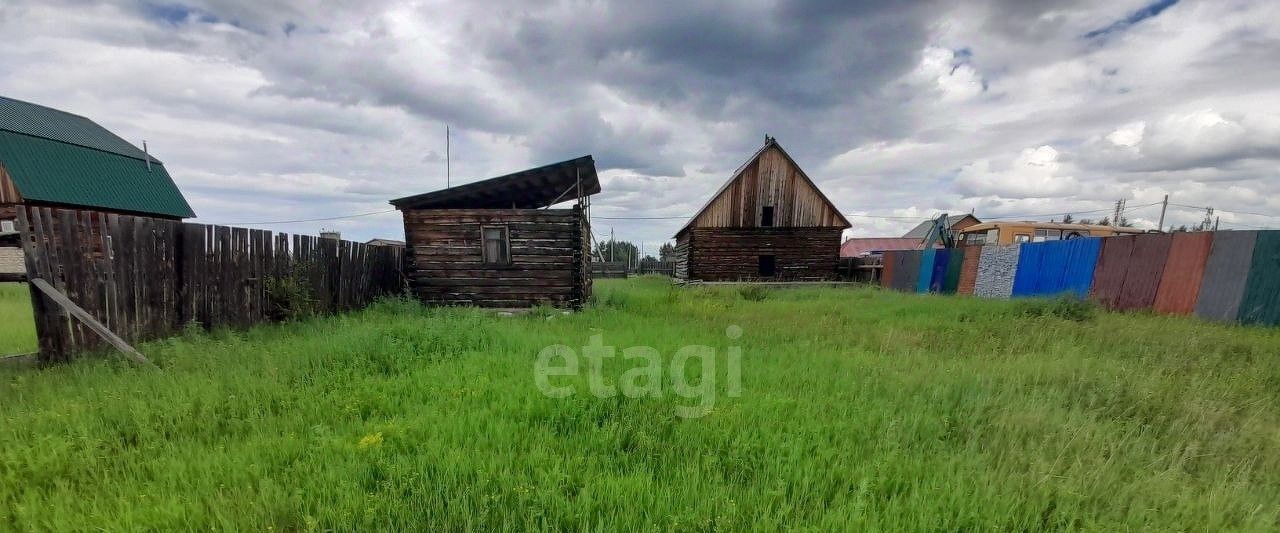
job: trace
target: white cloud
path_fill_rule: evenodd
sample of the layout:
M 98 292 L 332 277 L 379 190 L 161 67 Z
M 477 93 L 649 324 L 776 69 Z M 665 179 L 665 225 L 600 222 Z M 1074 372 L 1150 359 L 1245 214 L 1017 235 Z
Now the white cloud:
M 990 196 L 1019 199 L 1056 197 L 1073 194 L 1079 190 L 1080 184 L 1073 176 L 1063 174 L 1063 165 L 1059 160 L 1059 152 L 1049 145 L 1024 149 L 1009 165 L 993 168 L 989 160 L 983 159 L 962 167 L 955 181 L 961 192 L 969 196 Z
M 318 9 L 309 1 L 182 0 L 162 5 L 117 1 L 11 0 L 0 5 L 0 94 L 86 114 L 135 143 L 145 138 L 190 197 L 202 220 L 233 221 L 311 218 L 384 209 L 389 198 L 436 189 L 444 184 L 444 127 L 451 124 L 454 184 L 587 153 L 595 154 L 605 187 L 593 208 L 601 216 L 675 216 L 692 214 L 768 134 L 776 135 L 838 206 L 852 213 L 858 236 L 897 235 L 927 215 L 974 211 L 982 217 L 1107 209 L 1119 197 L 1141 206 L 1170 195 L 1180 205 L 1217 206 L 1225 223 L 1280 226 L 1280 220 L 1225 211 L 1280 213 L 1280 59 L 1280 2 L 1184 2 L 1099 40 L 1082 36 L 1126 16 L 1145 1 L 1072 0 L 1052 3 L 970 0 L 936 11 L 937 5 L 786 4 L 508 3 L 341 1 Z M 670 237 L 684 220 L 609 221 L 620 237 L 655 243 Z M 357 237 L 400 235 L 398 219 L 393 214 L 326 223 Z M 1195 222 L 1203 212 L 1178 207 L 1167 217 L 1176 224 Z M 284 230 L 316 231 L 320 223 L 280 226 Z M 1144 206 L 1130 218 L 1153 219 L 1159 214 Z

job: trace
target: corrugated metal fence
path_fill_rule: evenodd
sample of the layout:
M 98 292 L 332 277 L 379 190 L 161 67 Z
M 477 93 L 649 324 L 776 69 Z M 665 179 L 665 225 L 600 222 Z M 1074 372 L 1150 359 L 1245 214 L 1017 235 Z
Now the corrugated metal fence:
M 1280 324 L 1280 231 L 1225 231 L 1164 234 L 1158 233 L 1020 244 L 917 251 L 886 251 L 884 286 L 898 291 L 972 294 L 982 297 L 999 298 L 1069 294 L 1093 299 L 1111 310 L 1151 309 L 1163 314 L 1196 315 L 1209 320 L 1272 325 Z

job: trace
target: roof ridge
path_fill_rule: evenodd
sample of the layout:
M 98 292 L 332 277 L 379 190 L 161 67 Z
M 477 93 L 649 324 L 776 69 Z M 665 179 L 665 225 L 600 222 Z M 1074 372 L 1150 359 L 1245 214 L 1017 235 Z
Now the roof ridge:
M 0 99 L 10 100 L 10 101 L 49 110 L 87 120 L 96 124 L 93 120 L 84 115 L 79 114 L 48 106 L 6 96 L 0 95 Z
M 30 133 L 15 130 L 11 128 L 0 126 L 0 131 L 31 138 L 43 140 L 95 151 L 103 153 L 115 155 L 139 161 L 147 162 L 147 159 L 100 148 L 49 137 L 41 135 L 34 135 Z M 151 163 L 163 166 L 163 162 L 148 154 L 146 154 Z

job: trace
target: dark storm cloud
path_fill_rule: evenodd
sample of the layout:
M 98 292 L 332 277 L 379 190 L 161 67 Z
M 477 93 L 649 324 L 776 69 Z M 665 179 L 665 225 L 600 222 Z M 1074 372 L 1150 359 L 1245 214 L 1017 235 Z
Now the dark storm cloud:
M 488 31 L 476 30 L 475 38 L 485 45 L 486 55 L 508 74 L 569 107 L 581 96 L 583 84 L 603 84 L 642 104 L 674 109 L 702 120 L 730 122 L 741 127 L 738 133 L 716 141 L 718 147 L 736 151 L 751 149 L 767 131 L 785 141 L 813 130 L 825 114 L 866 105 L 886 84 L 913 67 L 929 24 L 926 2 L 888 5 L 876 2 L 812 2 L 754 5 L 747 3 L 628 2 L 593 4 L 569 13 L 530 10 L 511 15 L 514 19 Z M 830 130 L 837 143 L 796 143 L 807 156 L 829 157 L 837 146 L 868 135 L 865 121 L 851 121 Z M 628 165 L 660 155 L 647 146 L 623 156 Z M 651 161 L 634 168 L 671 166 Z
M 385 209 L 387 199 L 445 186 L 444 127 L 452 127 L 452 184 L 592 153 L 605 188 L 592 207 L 599 216 L 675 217 L 692 214 L 769 135 L 775 136 L 842 210 L 913 218 L 944 211 L 998 215 L 1107 208 L 1119 196 L 1144 205 L 1171 193 L 1183 203 L 1280 212 L 1274 166 L 1280 155 L 1279 33 L 1280 5 L 1255 0 L 1162 2 L 1147 0 L 984 0 L 909 2 L 739 0 L 702 2 L 367 0 L 1 0 L 0 93 L 88 114 L 129 139 L 149 138 L 201 213 L 216 221 L 313 218 Z M 620 238 L 654 241 L 670 238 L 683 219 L 614 220 Z M 352 235 L 394 237 L 402 230 L 393 215 L 338 222 Z M 856 236 L 899 234 L 914 223 L 900 219 L 854 218 Z

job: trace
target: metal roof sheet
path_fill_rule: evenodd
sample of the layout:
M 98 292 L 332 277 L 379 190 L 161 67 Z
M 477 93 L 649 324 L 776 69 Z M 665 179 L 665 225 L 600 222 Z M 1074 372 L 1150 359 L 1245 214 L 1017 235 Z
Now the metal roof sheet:
M 391 204 L 398 209 L 474 209 L 497 208 L 541 208 L 576 197 L 574 189 L 580 185 L 584 195 L 598 194 L 601 190 L 592 155 L 578 158 L 428 193 L 391 200 Z
M 153 160 L 149 170 L 145 161 L 127 156 L 0 129 L 0 162 L 5 168 L 24 200 L 100 208 L 142 214 L 154 214 L 178 218 L 189 218 L 195 215 L 162 164 Z
M 894 250 L 919 250 L 924 248 L 921 238 L 875 237 L 864 237 L 862 238 L 852 238 L 842 243 L 840 250 L 840 257 L 857 257 L 869 254 Z
M 6 97 L 0 96 L 0 130 L 8 131 L 103 151 L 138 159 L 145 158 L 145 152 L 87 118 L 63 111 Z
M 933 225 L 934 220 L 927 220 L 922 222 L 903 235 L 903 238 L 909 238 L 922 239 L 927 236 Z M 971 214 L 962 214 L 958 215 L 949 215 L 946 221 L 948 228 L 954 229 L 954 226 L 958 223 L 969 217 L 973 217 L 975 221 L 979 220 Z

